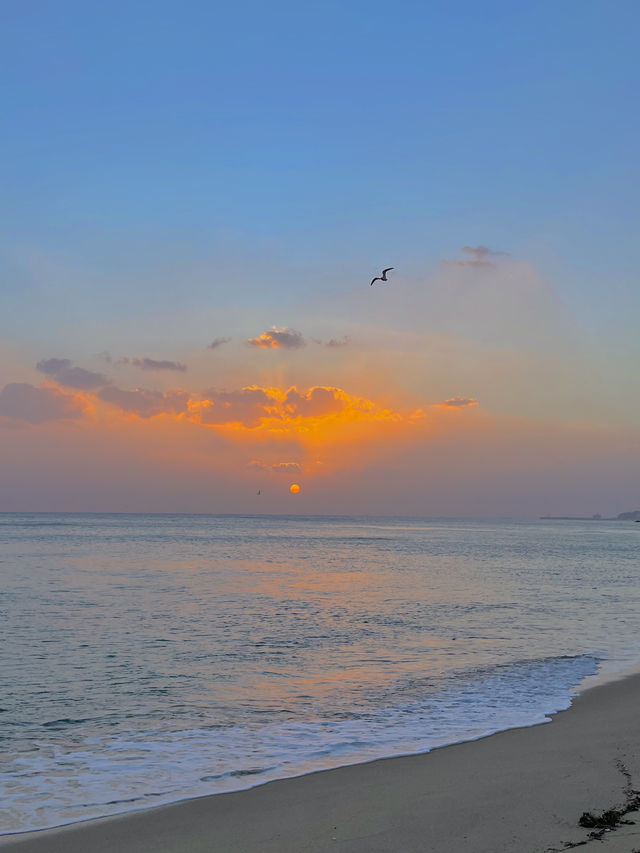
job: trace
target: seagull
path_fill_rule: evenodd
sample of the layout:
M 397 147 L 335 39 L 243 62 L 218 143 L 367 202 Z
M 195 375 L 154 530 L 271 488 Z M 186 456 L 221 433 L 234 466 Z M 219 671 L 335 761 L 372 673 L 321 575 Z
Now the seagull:
M 377 280 L 384 281 L 384 282 L 388 281 L 386 274 L 395 268 L 391 267 L 383 270 L 381 276 L 375 277 L 371 280 L 370 285 L 374 285 L 372 284 Z

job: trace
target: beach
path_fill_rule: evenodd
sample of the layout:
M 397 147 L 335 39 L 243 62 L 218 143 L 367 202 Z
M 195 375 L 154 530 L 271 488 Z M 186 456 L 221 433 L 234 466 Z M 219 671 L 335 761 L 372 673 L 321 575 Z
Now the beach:
M 321 2 L 58 2 L 10 2 L 2 20 L 6 91 L 0 341 L 0 853 L 557 853 L 577 847 L 640 853 L 640 397 L 635 392 L 640 345 L 634 233 L 638 67 L 639 3 Z
M 578 696 L 568 710 L 557 713 L 550 723 L 502 732 L 479 740 L 436 749 L 427 754 L 380 760 L 273 782 L 248 790 L 194 799 L 159 808 L 75 824 L 68 827 L 1 838 L 0 849 L 9 853 L 112 853 L 202 853 L 206 851 L 284 853 L 331 851 L 337 853 L 400 853 L 472 851 L 476 853 L 537 853 L 566 849 L 565 844 L 588 841 L 588 847 L 628 853 L 640 849 L 640 825 L 622 825 L 589 842 L 589 830 L 577 824 L 583 812 L 599 813 L 623 805 L 640 784 L 640 675 L 636 675 L 587 690 Z

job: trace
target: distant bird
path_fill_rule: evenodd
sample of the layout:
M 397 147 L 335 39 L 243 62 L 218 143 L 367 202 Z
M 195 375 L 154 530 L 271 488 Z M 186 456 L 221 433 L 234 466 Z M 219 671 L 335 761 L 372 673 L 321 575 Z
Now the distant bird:
M 395 268 L 391 267 L 383 270 L 381 276 L 375 277 L 371 280 L 370 285 L 374 285 L 372 284 L 377 280 L 384 281 L 382 282 L 386 282 L 388 281 L 387 276 L 386 274 Z

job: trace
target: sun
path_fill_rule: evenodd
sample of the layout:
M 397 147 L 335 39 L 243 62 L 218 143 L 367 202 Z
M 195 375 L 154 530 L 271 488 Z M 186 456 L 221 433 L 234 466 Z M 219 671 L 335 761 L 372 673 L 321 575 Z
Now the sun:
M 294 483 L 290 485 L 289 489 L 292 494 L 296 494 L 300 492 L 301 488 L 299 484 Z

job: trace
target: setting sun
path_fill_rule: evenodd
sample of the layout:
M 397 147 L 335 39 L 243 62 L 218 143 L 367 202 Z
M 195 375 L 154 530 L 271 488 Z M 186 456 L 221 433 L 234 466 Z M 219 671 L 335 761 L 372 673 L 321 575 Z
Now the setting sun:
M 290 485 L 290 489 L 289 489 L 292 494 L 296 494 L 300 492 L 301 488 L 298 484 L 295 483 Z

